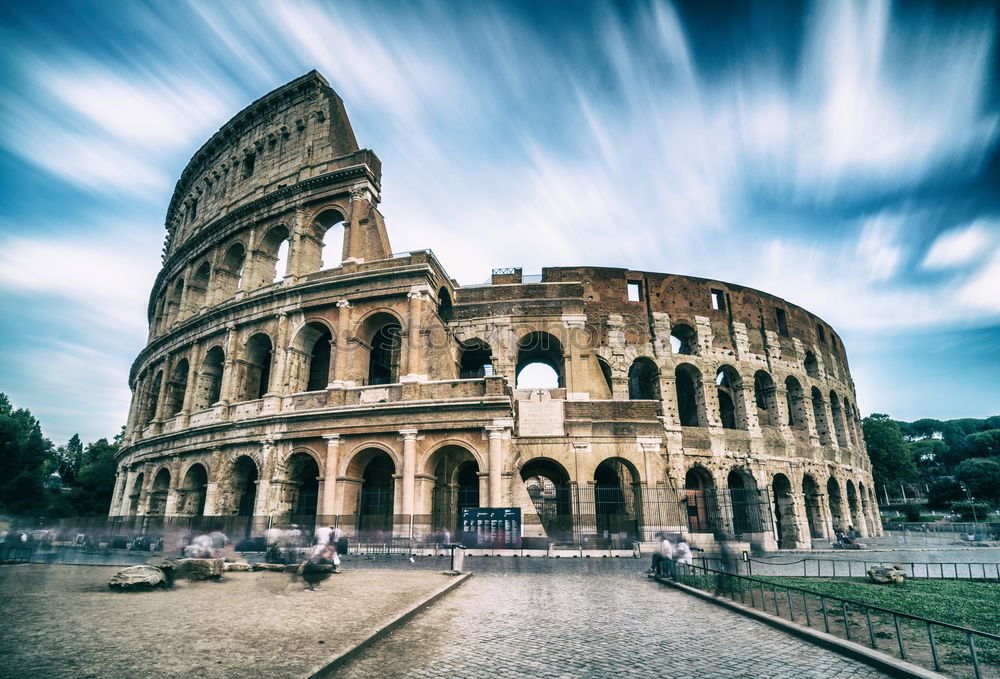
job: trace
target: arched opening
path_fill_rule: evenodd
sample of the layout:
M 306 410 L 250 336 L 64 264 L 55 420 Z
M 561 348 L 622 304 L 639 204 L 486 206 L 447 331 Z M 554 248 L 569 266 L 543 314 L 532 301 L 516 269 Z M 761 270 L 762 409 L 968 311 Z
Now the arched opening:
M 200 464 L 194 464 L 188 469 L 183 478 L 180 491 L 177 514 L 184 516 L 203 516 L 205 507 L 208 480 L 208 476 L 205 467 Z
M 168 320 L 168 325 L 171 325 L 181 320 L 182 316 L 181 304 L 183 299 L 184 287 L 184 280 L 179 278 L 173 285 L 167 301 L 167 309 L 166 316 Z
M 195 402 L 195 410 L 205 410 L 220 401 L 225 357 L 223 349 L 219 346 L 214 346 L 205 355 L 199 375 L 199 385 Z
M 820 391 L 815 386 L 811 390 L 811 398 L 815 424 L 818 436 L 822 444 L 831 444 L 833 440 L 831 435 L 829 423 L 826 414 L 826 404 Z
M 451 321 L 453 314 L 453 308 L 451 296 L 445 287 L 441 287 L 438 292 L 438 314 L 442 321 L 446 323 Z
M 271 367 L 273 356 L 272 344 L 269 336 L 263 333 L 259 333 L 252 336 L 246 343 L 246 351 L 245 380 L 243 394 L 243 400 L 250 400 L 262 398 L 268 392 L 270 387 Z
M 875 529 L 872 517 L 873 517 L 869 494 L 863 483 L 859 481 L 858 486 L 858 493 L 860 497 L 862 520 L 867 529 L 866 536 L 875 536 Z
M 694 427 L 706 426 L 704 400 L 700 370 L 689 364 L 681 364 L 675 368 L 675 383 L 677 395 L 677 402 L 678 414 L 681 426 Z
M 770 375 L 766 371 L 760 370 L 754 374 L 754 396 L 758 420 L 761 426 L 778 425 L 779 419 L 778 404 L 775 385 Z
M 453 445 L 444 447 L 435 452 L 428 465 L 434 480 L 432 495 L 432 530 L 439 535 L 447 530 L 453 539 L 458 539 L 463 510 L 467 508 L 478 508 L 480 503 L 479 468 L 472 453 L 463 447 Z
M 774 513 L 776 536 L 779 548 L 793 549 L 798 547 L 799 538 L 794 501 L 793 501 L 791 484 L 786 475 L 778 473 L 774 476 L 772 484 Z
M 150 494 L 147 514 L 151 516 L 164 516 L 166 509 L 167 500 L 170 484 L 170 472 L 165 468 L 161 468 L 157 473 L 154 479 Z
M 315 391 L 325 389 L 330 381 L 330 370 L 332 333 L 326 325 L 318 322 L 311 322 L 303 326 L 296 335 L 291 347 L 297 350 L 288 352 L 288 373 L 289 387 L 292 392 Z
M 845 447 L 848 445 L 847 435 L 845 429 L 845 423 L 843 411 L 838 398 L 835 392 L 831 391 L 830 396 L 831 415 L 833 420 L 833 427 L 835 432 L 838 445 Z
M 176 416 L 182 409 L 187 386 L 188 377 L 190 369 L 188 360 L 184 357 L 173 367 L 172 376 L 168 384 L 166 409 L 169 417 Z
M 358 523 L 359 539 L 379 541 L 391 535 L 393 526 L 394 484 L 395 464 L 388 454 L 380 450 L 368 451 L 370 458 L 364 466 L 358 506 Z
M 845 422 L 845 430 L 849 444 L 856 446 L 857 442 L 854 418 L 854 410 L 852 405 L 846 397 L 843 400 L 843 415 Z
M 259 285 L 265 285 L 282 280 L 285 276 L 287 271 L 289 244 L 289 232 L 286 227 L 279 225 L 269 230 L 261 241 L 260 245 L 254 255 L 254 260 L 260 263 L 254 267 L 260 272 L 259 279 Z
M 161 386 L 163 377 L 163 372 L 161 370 L 156 373 L 147 393 L 146 411 L 143 423 L 147 425 L 156 418 L 159 404 L 159 394 L 161 390 Z
M 807 351 L 803 363 L 805 371 L 809 377 L 818 379 L 820 377 L 819 372 L 818 361 L 815 355 L 812 351 Z
M 340 268 L 344 257 L 344 241 L 345 233 L 343 216 L 337 210 L 327 210 L 320 214 L 315 221 L 317 233 L 322 244 L 321 263 L 322 269 Z
M 727 481 L 728 493 L 730 498 L 733 523 L 733 533 L 737 536 L 762 532 L 764 525 L 761 514 L 761 498 L 754 479 L 751 475 L 739 469 L 734 469 L 728 474 Z
M 671 349 L 674 354 L 687 355 L 696 355 L 698 347 L 697 337 L 697 333 L 690 325 L 684 324 L 676 324 L 671 331 L 670 339 Z
M 218 299 L 220 301 L 233 297 L 240 288 L 243 280 L 243 272 L 245 261 L 245 249 L 242 243 L 236 241 L 227 249 L 220 266 L 216 271 L 217 283 L 215 287 L 217 291 Z
M 533 332 L 522 337 L 518 344 L 518 356 L 516 370 L 516 389 L 551 389 L 565 387 L 563 367 L 563 349 L 559 340 L 548 332 Z
M 719 368 L 716 375 L 716 385 L 719 407 L 719 416 L 723 428 L 730 429 L 747 429 L 745 407 L 742 390 L 742 380 L 738 372 L 732 366 L 724 365 Z
M 606 398 L 611 399 L 613 398 L 613 393 L 612 372 L 611 367 L 607 360 L 600 356 L 597 356 L 597 362 L 599 367 L 605 384 L 607 388 Z
M 844 532 L 846 528 L 843 512 L 843 502 L 839 484 L 833 477 L 829 477 L 827 484 L 827 494 L 829 509 L 833 525 L 834 531 Z
M 402 342 L 401 337 L 401 326 L 394 322 L 380 326 L 372 337 L 369 360 L 367 384 L 372 385 L 390 384 L 398 382 L 400 354 Z
M 318 465 L 315 459 L 307 453 L 299 452 L 290 456 L 286 464 L 287 471 L 285 505 L 292 517 L 292 523 L 311 523 L 317 512 L 319 482 L 318 478 L 320 474 Z
M 864 522 L 861 512 L 861 508 L 857 493 L 854 484 L 852 480 L 848 479 L 845 485 L 848 504 L 848 510 L 850 514 L 850 524 L 848 528 L 853 528 L 860 532 L 862 526 Z
M 568 472 L 557 462 L 546 458 L 534 458 L 525 463 L 520 470 L 520 475 L 537 514 L 541 529 L 550 541 L 569 541 L 573 538 L 572 503 Z M 524 517 L 525 524 L 531 525 L 533 519 L 529 516 Z
M 803 476 L 802 489 L 806 512 L 806 516 L 811 538 L 821 538 L 825 537 L 825 532 L 821 502 L 822 496 L 817 483 L 811 475 L 807 474 Z
M 685 474 L 685 496 L 688 528 L 692 532 L 715 532 L 719 529 L 717 523 L 718 511 L 716 503 L 714 484 L 710 473 L 702 467 L 693 467 Z
M 611 458 L 601 462 L 595 470 L 594 479 L 594 492 L 596 527 L 599 537 L 609 541 L 606 546 L 617 547 L 629 543 L 640 536 L 641 518 L 638 511 L 641 506 L 641 495 L 638 472 L 627 462 L 619 458 Z
M 788 376 L 785 381 L 786 393 L 788 412 L 788 425 L 794 428 L 803 429 L 807 427 L 807 419 L 805 407 L 805 402 L 802 388 L 798 380 L 794 377 Z
M 645 357 L 639 357 L 631 365 L 628 376 L 629 396 L 630 400 L 660 400 L 659 370 L 653 361 Z
M 464 379 L 474 379 L 493 375 L 492 351 L 489 345 L 479 339 L 471 339 L 462 343 L 460 349 L 459 378 Z
M 140 504 L 144 482 L 144 474 L 140 472 L 135 478 L 129 494 L 128 505 L 127 509 L 120 511 L 121 515 L 129 515 L 138 514 L 140 509 Z
M 233 465 L 232 490 L 234 501 L 233 512 L 238 516 L 250 517 L 254 514 L 259 473 L 256 463 L 249 457 L 244 455 L 237 458 Z
M 190 278 L 188 284 L 188 315 L 193 315 L 198 313 L 201 309 L 207 305 L 207 293 L 210 281 L 211 267 L 209 261 L 204 261 Z

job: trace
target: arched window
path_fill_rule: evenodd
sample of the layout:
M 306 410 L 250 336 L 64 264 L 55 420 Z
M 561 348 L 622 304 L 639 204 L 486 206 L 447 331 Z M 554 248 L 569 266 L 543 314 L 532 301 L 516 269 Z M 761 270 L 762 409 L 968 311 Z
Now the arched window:
M 194 315 L 207 305 L 207 295 L 210 279 L 211 267 L 209 261 L 204 261 L 196 270 L 193 276 L 189 279 L 188 286 L 188 297 L 187 302 L 188 308 L 187 315 Z
M 153 484 L 150 493 L 147 514 L 153 516 L 163 516 L 165 513 L 170 484 L 170 472 L 165 468 L 161 468 L 154 478 Z
M 802 489 L 806 512 L 806 516 L 811 538 L 820 538 L 825 536 L 825 529 L 821 504 L 821 496 L 818 484 L 811 475 L 807 474 L 803 476 Z
M 187 386 L 188 376 L 190 371 L 188 359 L 184 358 L 179 361 L 174 367 L 171 379 L 168 384 L 167 396 L 168 400 L 166 407 L 168 415 L 172 417 L 176 415 L 182 410 Z
M 258 271 L 257 280 L 254 287 L 264 286 L 283 279 L 286 275 L 287 269 L 289 242 L 289 230 L 281 224 L 272 228 L 266 233 L 254 255 L 254 268 Z
M 745 406 L 742 390 L 742 380 L 738 372 L 731 366 L 725 365 L 720 367 L 716 375 L 716 383 L 719 406 L 719 415 L 723 428 L 730 429 L 743 429 L 747 427 L 746 421 Z
M 807 351 L 803 363 L 806 372 L 808 376 L 817 379 L 820 377 L 818 363 L 818 361 L 815 355 L 812 351 Z
M 246 343 L 246 370 L 243 394 L 243 400 L 251 400 L 261 398 L 269 391 L 271 367 L 273 355 L 271 339 L 265 333 L 259 333 L 252 336 Z
M 600 356 L 597 356 L 597 362 L 599 367 L 605 384 L 607 388 L 606 398 L 610 399 L 614 398 L 613 393 L 612 372 L 611 367 L 607 360 Z
M 287 479 L 291 487 L 287 500 L 288 506 L 286 511 L 290 511 L 292 522 L 297 523 L 310 523 L 309 519 L 317 515 L 319 466 L 313 457 L 306 453 L 298 452 L 289 457 L 287 463 Z
M 760 370 L 754 374 L 754 396 L 758 419 L 761 427 L 779 423 L 778 403 L 776 395 L 776 389 L 772 378 L 766 371 Z
M 259 474 L 256 463 L 249 457 L 244 455 L 236 459 L 233 466 L 232 483 L 231 488 L 234 501 L 232 511 L 235 515 L 248 517 L 254 515 L 257 485 Z
M 453 308 L 451 296 L 445 287 L 441 287 L 438 292 L 438 314 L 442 321 L 446 323 L 451 321 L 453 313 Z
M 245 258 L 245 249 L 242 243 L 236 241 L 227 249 L 220 266 L 216 271 L 217 284 L 214 286 L 216 290 L 216 301 L 222 301 L 235 295 L 242 283 Z
M 187 471 L 181 485 L 177 514 L 185 516 L 204 516 L 208 479 L 206 469 L 200 464 L 194 464 Z
M 835 392 L 831 391 L 830 396 L 831 413 L 833 421 L 833 427 L 835 432 L 838 445 L 845 447 L 848 445 L 848 441 L 845 426 L 844 414 L 841 408 L 839 400 Z
M 220 400 L 225 356 L 223 349 L 219 346 L 214 346 L 205 355 L 199 376 L 199 384 L 195 402 L 195 410 L 205 410 Z
M 714 485 L 710 473 L 702 467 L 693 467 L 685 474 L 685 495 L 688 527 L 693 532 L 715 532 L 718 528 L 718 511 Z
M 467 379 L 480 378 L 493 375 L 492 352 L 490 346 L 480 339 L 471 339 L 462 343 L 460 350 L 460 379 Z
M 814 420 L 818 435 L 822 444 L 829 444 L 833 442 L 828 421 L 826 414 L 826 404 L 820 391 L 814 386 L 811 391 L 811 395 Z
M 144 419 L 144 424 L 148 424 L 156 418 L 159 404 L 159 397 L 163 376 L 162 369 L 156 373 L 147 393 L 147 398 L 146 411 Z
M 337 210 L 327 210 L 320 214 L 315 221 L 317 233 L 322 243 L 321 269 L 330 269 L 340 267 L 343 261 L 345 232 L 344 225 L 344 218 Z
M 167 300 L 167 309 L 166 314 L 168 326 L 173 324 L 181 320 L 183 316 L 181 306 L 184 290 L 184 279 L 178 278 L 172 287 Z
M 681 364 L 675 370 L 675 381 L 677 396 L 677 402 L 678 414 L 681 426 L 688 426 L 693 427 L 706 425 L 701 373 L 693 366 L 689 364 Z
M 398 381 L 399 364 L 401 345 L 401 328 L 397 323 L 393 322 L 381 326 L 374 334 L 371 341 L 371 348 L 369 360 L 368 379 L 368 385 L 392 384 Z
M 515 376 L 517 389 L 545 389 L 560 388 L 565 386 L 563 367 L 563 350 L 560 340 L 546 332 L 533 332 L 522 337 L 518 344 L 518 357 Z
M 329 375 L 331 356 L 331 344 L 332 336 L 330 330 L 324 326 L 317 323 L 311 323 L 306 327 L 315 333 L 315 337 L 311 339 L 309 349 L 309 363 L 305 391 L 313 391 L 325 389 L 329 382 Z
M 634 400 L 660 400 L 659 371 L 654 362 L 648 358 L 638 357 L 633 363 L 629 371 L 629 399 Z
M 696 332 L 690 325 L 684 324 L 676 324 L 671 331 L 670 341 L 671 347 L 674 354 L 689 355 L 693 355 L 697 354 L 698 345 Z
M 828 504 L 834 530 L 836 531 L 845 532 L 847 527 L 843 513 L 843 502 L 840 487 L 835 478 L 831 476 L 828 480 L 827 489 Z
M 807 423 L 804 397 L 802 388 L 799 382 L 795 377 L 789 376 L 785 382 L 788 411 L 788 425 L 797 428 L 805 428 Z

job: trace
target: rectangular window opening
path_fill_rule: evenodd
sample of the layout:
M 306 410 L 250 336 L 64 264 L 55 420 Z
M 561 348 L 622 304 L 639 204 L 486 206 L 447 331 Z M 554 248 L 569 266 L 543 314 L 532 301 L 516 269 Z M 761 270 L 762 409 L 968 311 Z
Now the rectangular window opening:
M 779 335 L 787 337 L 789 333 L 788 334 L 787 318 L 785 310 L 776 307 L 776 317 Z
M 819 342 L 824 343 L 826 342 L 825 333 L 824 329 L 821 325 L 817 324 L 816 329 L 817 331 L 817 335 Z
M 725 305 L 724 294 L 722 290 L 711 289 L 711 299 L 712 309 L 717 310 L 725 310 Z
M 244 178 L 248 178 L 252 176 L 254 172 L 255 160 L 255 154 L 250 154 L 245 157 L 243 164 Z
M 642 289 L 641 282 L 637 281 L 627 281 L 627 300 L 631 302 L 640 302 L 643 300 L 642 295 Z

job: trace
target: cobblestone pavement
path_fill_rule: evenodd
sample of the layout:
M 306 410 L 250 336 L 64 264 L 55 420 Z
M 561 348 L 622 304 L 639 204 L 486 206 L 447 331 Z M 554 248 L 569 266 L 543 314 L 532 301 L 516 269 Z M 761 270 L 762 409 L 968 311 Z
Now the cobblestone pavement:
M 455 679 L 530 677 L 561 679 L 625 676 L 632 678 L 664 679 L 733 677 L 760 678 L 849 677 L 853 678 L 886 676 L 867 666 L 819 648 L 744 617 L 639 577 L 513 575 L 509 576 L 478 575 L 332 675 L 339 679 L 425 677 Z

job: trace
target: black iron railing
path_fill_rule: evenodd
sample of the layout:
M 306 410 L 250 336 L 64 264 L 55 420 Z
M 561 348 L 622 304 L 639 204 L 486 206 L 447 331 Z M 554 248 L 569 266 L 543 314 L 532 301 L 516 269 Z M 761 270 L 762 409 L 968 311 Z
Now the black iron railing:
M 818 577 L 865 577 L 869 568 L 876 566 L 898 566 L 909 579 L 953 579 L 995 581 L 1000 582 L 1000 562 L 912 562 L 873 560 L 805 558 L 791 561 L 779 561 L 751 558 L 749 562 L 750 574 L 761 575 Z M 708 559 L 704 565 L 711 567 L 718 566 L 718 560 Z
M 973 676 L 977 679 L 997 676 L 1000 670 L 1000 635 L 990 633 L 796 587 L 739 574 L 692 565 L 678 564 L 678 581 L 683 584 L 715 594 L 808 627 L 813 627 L 925 667 L 957 676 Z

